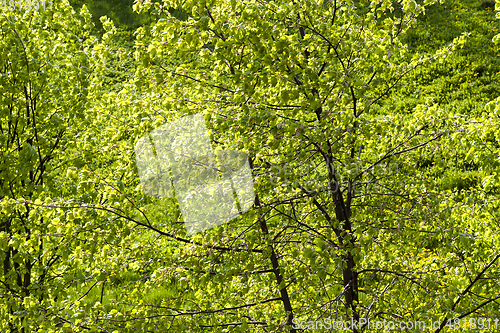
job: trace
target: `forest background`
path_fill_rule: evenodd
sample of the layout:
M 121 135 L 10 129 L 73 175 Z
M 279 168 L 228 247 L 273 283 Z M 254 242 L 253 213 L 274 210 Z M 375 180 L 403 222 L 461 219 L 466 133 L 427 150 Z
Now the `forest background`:
M 369 326 L 368 321 L 425 322 L 425 327 L 404 328 L 409 332 L 499 331 L 500 321 L 500 224 L 499 220 L 500 162 L 500 61 L 497 40 L 500 3 L 486 0 L 444 1 L 233 1 L 40 1 L 36 4 L 1 2 L 0 28 L 0 330 L 7 332 L 287 332 L 311 331 L 384 332 L 391 328 Z M 252 209 L 229 223 L 194 235 L 187 235 L 177 199 L 147 196 L 140 185 L 134 146 L 141 137 L 165 123 L 202 111 L 215 151 L 230 149 L 247 153 L 252 169 L 256 198 Z M 366 323 L 344 329 L 327 326 L 328 321 Z

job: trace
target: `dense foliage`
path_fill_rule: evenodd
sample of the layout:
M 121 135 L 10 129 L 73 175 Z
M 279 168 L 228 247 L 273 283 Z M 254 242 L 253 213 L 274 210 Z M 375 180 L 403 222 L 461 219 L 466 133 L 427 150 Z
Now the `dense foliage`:
M 176 332 L 193 331 L 238 332 L 310 331 L 327 322 L 426 322 L 425 332 L 477 330 L 497 331 L 500 317 L 500 226 L 498 218 L 500 181 L 499 72 L 497 25 L 493 1 L 354 1 L 162 1 L 110 2 L 61 0 L 45 10 L 10 9 L 0 13 L 0 257 L 2 264 L 0 283 L 0 330 L 8 332 Z M 177 199 L 147 196 L 139 183 L 134 148 L 138 139 L 164 123 L 202 112 L 215 150 L 239 150 L 250 156 L 256 196 L 252 209 L 231 222 L 194 235 L 187 235 Z M 390 329 L 361 324 L 347 332 L 382 332 Z

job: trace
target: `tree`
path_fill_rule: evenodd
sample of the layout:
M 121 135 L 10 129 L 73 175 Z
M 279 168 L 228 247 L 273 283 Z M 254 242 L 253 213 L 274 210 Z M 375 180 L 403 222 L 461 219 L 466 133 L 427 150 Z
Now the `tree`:
M 228 331 L 299 331 L 322 327 L 337 331 L 341 323 L 349 331 L 389 331 L 391 325 L 380 328 L 381 322 L 432 326 L 433 331 L 487 322 L 492 330 L 498 309 L 498 179 L 496 175 L 499 135 L 494 109 L 483 114 L 458 114 L 430 98 L 406 113 L 393 112 L 394 93 L 420 73 L 415 68 L 439 62 L 465 41 L 460 38 L 432 55 L 414 56 L 401 39 L 424 8 L 419 2 L 355 1 L 289 2 L 138 2 L 134 8 L 155 18 L 155 25 L 138 28 L 134 60 L 116 38 L 118 31 L 107 17 L 100 18 L 105 32 L 100 42 L 84 31 L 93 22 L 85 7 L 78 17 L 65 2 L 55 6 L 54 13 L 12 12 L 2 18 L 2 132 L 1 197 L 2 244 L 2 292 L 1 328 L 6 331 L 99 331 L 103 332 Z M 177 199 L 150 196 L 140 185 L 133 149 L 139 139 L 166 123 L 202 111 L 220 164 L 223 150 L 241 150 L 250 157 L 256 192 L 254 208 L 231 222 L 193 236 L 187 234 Z M 134 82 L 118 82 L 112 69 L 136 67 Z M 465 170 L 450 170 L 446 165 L 453 162 Z M 471 177 L 466 170 L 482 168 Z
M 419 66 L 446 56 L 464 40 L 458 39 L 432 56 L 412 59 L 401 39 L 416 17 L 424 11 L 424 6 L 414 1 L 376 1 L 369 5 L 354 1 L 283 2 L 184 2 L 167 1 L 163 3 L 135 2 L 137 11 L 149 10 L 159 18 L 153 29 L 140 29 L 136 57 L 144 64 L 138 68 L 137 82 L 152 108 L 164 111 L 169 120 L 181 114 L 204 112 L 215 142 L 221 149 L 240 149 L 250 156 L 257 189 L 254 211 L 215 231 L 196 236 L 185 254 L 184 274 L 194 295 L 192 299 L 196 309 L 184 305 L 176 310 L 166 309 L 164 315 L 180 318 L 172 324 L 184 327 L 247 327 L 263 325 L 270 331 L 287 328 L 294 332 L 324 318 L 334 318 L 342 322 L 410 318 L 443 319 L 435 329 L 441 330 L 451 317 L 442 315 L 450 310 L 463 314 L 482 302 L 473 297 L 462 300 L 469 290 L 464 279 L 453 277 L 449 267 L 462 271 L 467 268 L 457 249 L 471 244 L 467 235 L 458 243 L 458 203 L 432 179 L 418 177 L 425 165 L 419 163 L 426 154 L 433 160 L 446 154 L 446 138 L 459 125 L 434 103 L 418 106 L 411 115 L 392 114 L 385 102 L 407 73 Z M 495 264 L 499 256 L 489 253 L 492 259 L 485 268 Z M 178 12 L 187 13 L 188 19 L 179 19 Z M 373 327 L 358 325 L 353 332 Z M 183 261 L 174 260 L 169 264 L 178 267 Z M 458 302 L 452 300 L 463 291 Z M 230 250 L 221 244 L 232 244 Z M 484 262 L 476 256 L 474 262 Z M 210 295 L 217 295 L 217 303 Z
M 495 10 L 497 11 L 496 16 L 497 20 L 498 19 L 500 18 L 500 4 L 497 0 L 495 3 Z M 500 38 L 499 35 L 496 35 L 493 40 L 495 42 L 497 42 L 498 38 Z
M 86 30 L 90 21 L 90 15 L 84 9 L 81 14 L 87 14 L 87 22 L 78 20 L 68 3 L 62 2 L 46 8 L 16 8 L 0 13 L 0 139 L 2 143 L 0 150 L 0 255 L 2 264 L 0 293 L 3 301 L 0 310 L 0 330 L 14 332 L 28 332 L 53 326 L 44 317 L 53 318 L 59 316 L 53 307 L 54 301 L 64 293 L 65 285 L 75 267 L 70 264 L 59 265 L 62 259 L 67 259 L 67 249 L 65 245 L 75 240 L 69 223 L 64 225 L 61 220 L 66 220 L 67 212 L 41 209 L 42 203 L 50 204 L 52 200 L 62 196 L 68 183 L 59 173 L 67 173 L 70 177 L 71 156 L 80 131 L 86 124 L 84 111 L 88 105 L 89 74 L 90 70 L 88 50 L 94 40 Z

